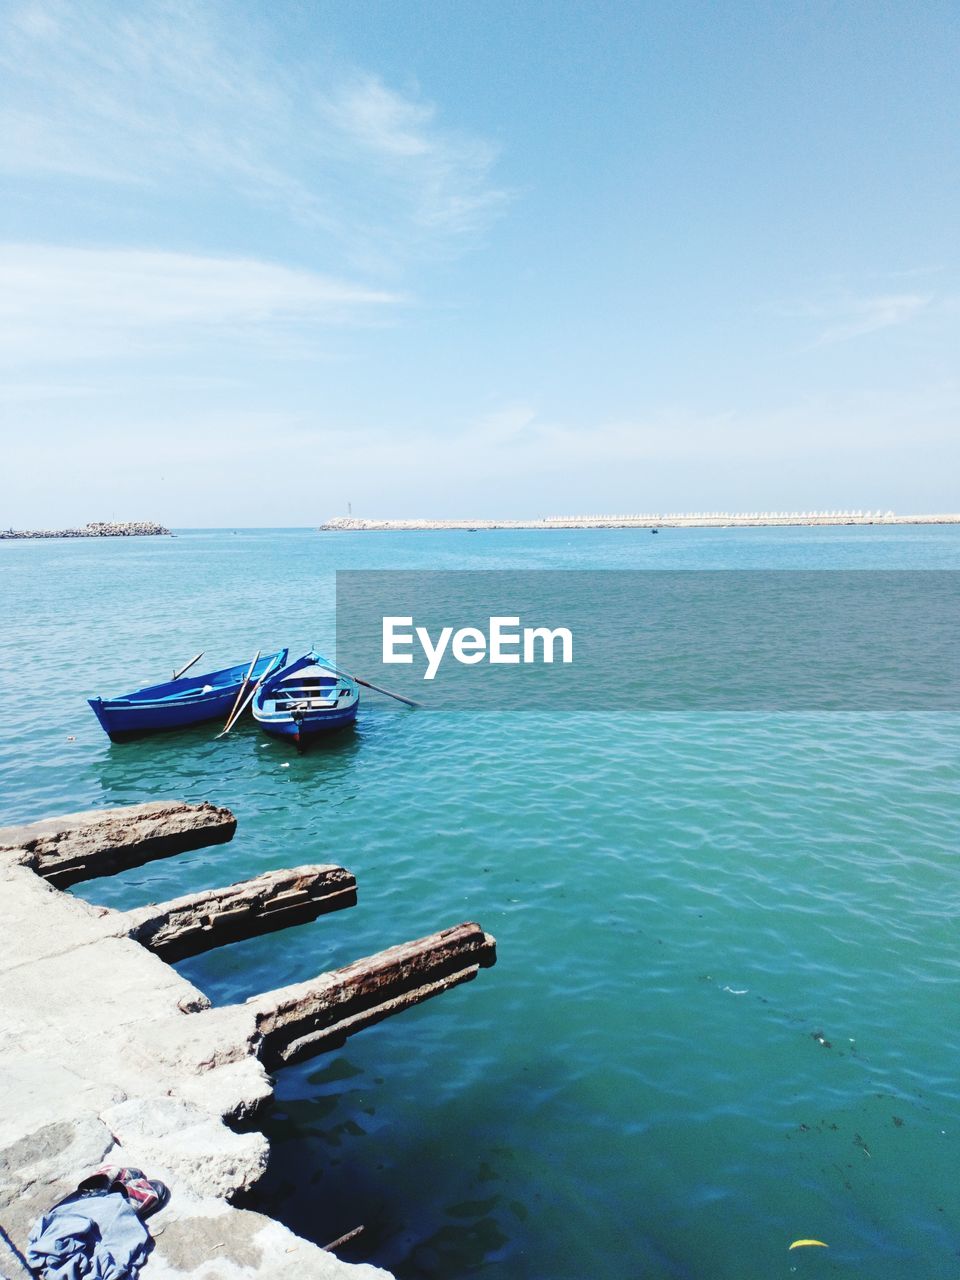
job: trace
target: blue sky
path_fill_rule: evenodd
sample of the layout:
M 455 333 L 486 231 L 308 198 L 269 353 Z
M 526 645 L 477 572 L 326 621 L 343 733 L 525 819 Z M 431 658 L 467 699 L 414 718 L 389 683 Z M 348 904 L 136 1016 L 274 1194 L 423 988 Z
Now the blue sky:
M 958 11 L 949 3 L 639 3 L 491 0 L 123 4 L 7 1 L 0 26 L 0 405 L 4 454 L 0 525 L 62 525 L 89 519 L 155 517 L 173 525 L 308 525 L 334 514 L 482 517 L 682 509 L 857 508 L 952 512 L 960 507 L 958 203 Z

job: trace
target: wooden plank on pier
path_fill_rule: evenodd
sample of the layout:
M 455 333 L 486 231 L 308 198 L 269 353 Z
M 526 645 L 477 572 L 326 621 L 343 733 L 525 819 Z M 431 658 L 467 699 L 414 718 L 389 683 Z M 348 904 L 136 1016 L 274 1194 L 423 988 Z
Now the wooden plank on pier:
M 196 892 L 162 904 L 146 906 L 127 913 L 128 935 L 167 962 L 174 962 L 222 945 L 311 921 L 323 914 L 356 904 L 356 879 L 349 871 L 337 865 L 306 865 L 295 868 L 276 870 L 225 888 Z
M 260 1042 L 257 1054 L 269 1071 L 338 1046 L 352 1033 L 475 977 L 479 968 L 492 966 L 496 959 L 496 942 L 476 923 L 466 922 L 421 939 L 396 946 L 305 982 L 254 997 L 246 1003 L 254 1008 Z
M 19 826 L 0 829 L 0 857 L 6 856 L 36 872 L 58 888 L 142 865 L 150 861 L 230 840 L 236 831 L 236 819 L 230 811 L 208 803 L 196 804 L 166 800 L 128 806 L 74 813 Z

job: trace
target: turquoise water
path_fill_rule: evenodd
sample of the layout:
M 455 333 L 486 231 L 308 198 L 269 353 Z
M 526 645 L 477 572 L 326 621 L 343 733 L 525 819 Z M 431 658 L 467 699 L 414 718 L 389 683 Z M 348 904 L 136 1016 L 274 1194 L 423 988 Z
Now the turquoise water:
M 259 1203 L 322 1243 L 365 1223 L 353 1256 L 384 1264 L 402 1277 L 705 1280 L 847 1274 L 879 1280 L 952 1280 L 960 1271 L 958 1021 L 960 722 L 950 715 L 638 715 L 611 709 L 601 717 L 404 710 L 369 695 L 356 731 L 300 757 L 247 724 L 219 743 L 208 727 L 111 746 L 82 699 L 155 681 L 205 646 L 212 668 L 277 645 L 332 647 L 334 568 L 960 568 L 960 528 L 622 532 L 326 535 L 305 531 L 185 531 L 173 540 L 0 544 L 2 726 L 0 822 L 169 795 L 230 805 L 240 818 L 234 842 L 77 887 L 90 900 L 124 907 L 302 862 L 340 861 L 359 877 L 359 906 L 305 927 L 223 949 L 178 966 L 217 1002 L 237 1000 L 468 918 L 497 935 L 499 963 L 472 983 L 357 1036 L 341 1051 L 282 1072 L 268 1127 L 275 1156 Z M 796 1237 L 817 1237 L 831 1248 L 787 1251 Z

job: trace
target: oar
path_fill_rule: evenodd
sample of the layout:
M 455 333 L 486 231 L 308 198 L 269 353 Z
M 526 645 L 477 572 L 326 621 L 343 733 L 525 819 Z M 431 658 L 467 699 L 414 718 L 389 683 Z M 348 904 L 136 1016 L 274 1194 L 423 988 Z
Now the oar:
M 216 737 L 218 739 L 228 734 L 240 718 L 254 696 L 266 678 L 267 672 L 255 684 L 235 714 L 220 733 Z
M 229 726 L 232 718 L 239 704 L 258 661 L 262 650 L 258 649 L 255 657 L 251 663 L 249 668 L 240 687 L 235 701 L 227 718 L 225 729 Z
M 220 734 L 216 735 L 218 739 L 226 735 L 232 728 L 242 715 L 259 689 L 265 681 L 276 669 L 276 659 L 274 662 L 255 684 L 239 709 L 225 728 Z
M 183 667 L 178 671 L 175 670 L 172 677 L 172 680 L 176 680 L 183 676 L 203 655 L 203 651 L 201 651 Z
M 332 670 L 344 678 L 352 680 L 364 687 L 371 689 L 393 698 L 413 708 L 419 708 L 422 704 L 404 696 L 386 689 L 355 675 L 350 674 L 331 666 Z

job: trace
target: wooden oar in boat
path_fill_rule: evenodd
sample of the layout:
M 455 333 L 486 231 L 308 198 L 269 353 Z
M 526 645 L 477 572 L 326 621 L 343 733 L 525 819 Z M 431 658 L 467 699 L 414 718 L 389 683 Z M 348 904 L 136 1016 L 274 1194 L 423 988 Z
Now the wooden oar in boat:
M 254 696 L 266 678 L 266 672 L 255 684 L 239 708 L 226 725 L 224 729 L 216 737 L 219 739 L 228 734 L 240 718 Z
M 268 668 L 255 684 L 233 717 L 222 732 L 215 736 L 218 739 L 226 735 L 234 726 L 248 706 L 261 686 L 270 675 L 274 674 L 276 668 L 275 664 Z
M 203 655 L 204 651 L 201 651 L 183 667 L 179 670 L 175 670 L 172 677 L 172 680 L 176 680 L 183 676 L 190 668 L 196 664 Z
M 354 681 L 360 685 L 395 699 L 413 708 L 419 708 L 422 704 L 403 695 L 398 694 L 355 675 L 350 674 L 331 666 L 331 670 L 343 677 Z
M 259 659 L 262 651 L 259 648 L 248 670 L 240 687 L 235 701 L 228 715 L 225 725 L 225 731 L 229 726 L 231 721 L 243 696 L 246 691 L 248 683 Z

